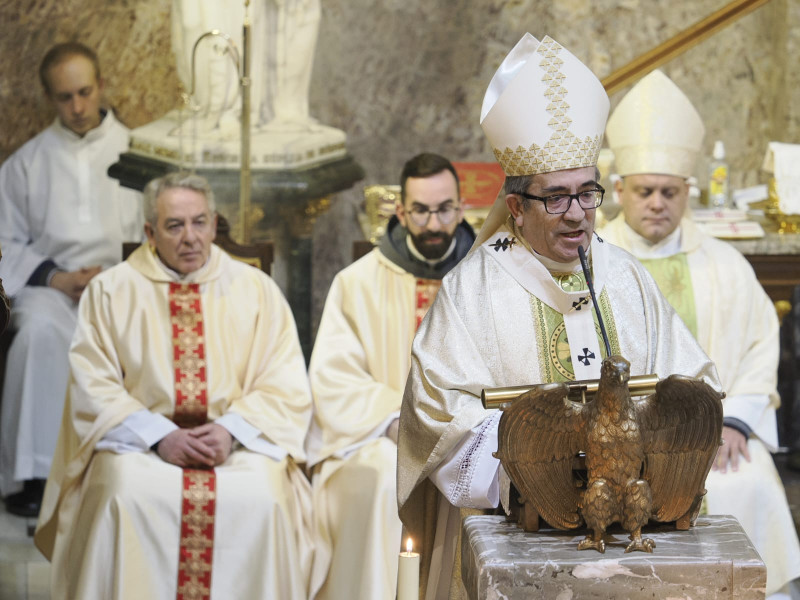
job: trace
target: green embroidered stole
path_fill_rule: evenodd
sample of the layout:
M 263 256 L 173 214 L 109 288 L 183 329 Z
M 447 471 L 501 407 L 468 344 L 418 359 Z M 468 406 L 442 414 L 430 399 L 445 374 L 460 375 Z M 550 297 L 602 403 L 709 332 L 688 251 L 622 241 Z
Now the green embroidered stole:
M 682 252 L 665 258 L 653 259 L 645 259 L 640 261 L 654 278 L 661 292 L 689 329 L 693 336 L 697 338 L 697 319 L 692 282 L 686 253 Z
M 530 296 L 536 333 L 542 382 L 562 382 L 575 380 L 574 370 L 563 315 L 534 296 Z M 597 299 L 613 353 L 620 354 L 620 348 L 614 318 L 605 288 Z M 583 273 L 553 273 L 553 278 L 562 289 L 569 292 L 588 290 Z M 585 308 L 591 310 L 600 347 L 602 358 L 606 357 L 605 346 L 595 312 L 588 294 Z

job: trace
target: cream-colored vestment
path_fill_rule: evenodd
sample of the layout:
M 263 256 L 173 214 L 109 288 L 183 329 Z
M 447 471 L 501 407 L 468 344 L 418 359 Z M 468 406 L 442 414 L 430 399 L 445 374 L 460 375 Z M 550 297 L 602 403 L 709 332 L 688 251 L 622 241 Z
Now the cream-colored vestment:
M 690 305 L 686 310 L 694 316 L 698 341 L 717 367 L 726 397 L 723 403 L 725 417 L 737 418 L 747 424 L 753 432 L 748 442 L 752 463 L 740 462 L 739 471 L 711 472 L 707 479 L 706 507 L 710 514 L 732 514 L 738 519 L 767 565 L 768 573 L 767 594 L 773 593 L 789 581 L 800 576 L 800 548 L 783 486 L 768 450 L 778 445 L 775 410 L 779 401 L 776 389 L 779 346 L 777 317 L 772 303 L 757 280 L 751 266 L 736 249 L 699 231 L 690 219 L 683 219 L 671 251 L 662 252 L 633 231 L 620 215 L 599 232 L 604 239 L 633 253 L 651 268 L 652 263 L 664 264 L 672 258 L 685 256 L 691 282 L 684 282 L 676 268 L 659 282 L 669 300 L 674 292 L 678 297 L 677 303 Z
M 495 233 L 478 238 L 481 243 L 446 278 L 412 345 L 411 369 L 402 404 L 398 450 L 398 499 L 403 522 L 422 544 L 424 561 L 440 561 L 432 568 L 424 563 L 422 583 L 426 598 L 446 598 L 455 591 L 448 583 L 460 581 L 460 574 L 452 571 L 460 523 L 457 509 L 444 503 L 428 478 L 474 428 L 496 412 L 483 409 L 480 399 L 481 389 L 545 382 L 558 372 L 558 365 L 570 360 L 579 379 L 600 371 L 600 344 L 593 321 L 585 317 L 587 291 L 572 291 L 565 277 L 560 286 L 540 260 L 514 238 L 514 234 L 503 225 Z M 714 368 L 668 303 L 662 297 L 648 272 L 628 253 L 594 239 L 590 254 L 597 295 L 605 316 L 612 347 L 631 362 L 631 375 L 655 373 L 662 378 L 674 373 L 700 377 L 719 389 Z M 543 329 L 541 313 L 551 310 L 562 315 L 565 324 L 552 331 Z M 581 360 L 591 355 L 593 360 L 588 367 Z M 470 484 L 468 471 L 463 486 Z
M 309 464 L 315 465 L 313 480 L 315 557 L 311 583 L 312 597 L 335 599 L 349 597 L 377 599 L 395 597 L 401 529 L 396 500 L 396 444 L 384 435 L 388 426 L 398 415 L 409 367 L 411 343 L 416 330 L 417 278 L 386 258 L 378 248 L 369 254 L 336 275 L 328 294 L 309 368 L 315 410 L 307 445 Z
M 169 292 L 170 282 L 200 285 L 209 421 L 235 415 L 254 429 L 257 439 L 237 439 L 246 447 L 235 449 L 223 464 L 215 468 L 217 488 L 210 598 L 305 598 L 307 569 L 310 562 L 306 523 L 310 509 L 309 486 L 296 463 L 305 461 L 303 442 L 311 416 L 310 393 L 292 314 L 276 285 L 260 271 L 233 260 L 214 245 L 207 265 L 181 279 L 164 269 L 151 250 L 143 245 L 124 263 L 97 276 L 84 293 L 70 355 L 71 374 L 60 437 L 35 536 L 36 545 L 52 562 L 52 598 L 80 598 L 172 600 L 176 597 L 180 539 L 182 469 L 165 462 L 153 451 L 98 451 L 95 446 L 135 414 L 172 416 L 175 408 L 175 374 Z M 247 449 L 259 444 L 269 450 L 265 454 Z

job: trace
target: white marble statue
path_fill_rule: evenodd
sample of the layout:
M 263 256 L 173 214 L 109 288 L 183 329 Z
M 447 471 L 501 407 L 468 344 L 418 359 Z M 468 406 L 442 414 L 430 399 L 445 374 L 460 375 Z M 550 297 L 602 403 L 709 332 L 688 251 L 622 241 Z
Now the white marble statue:
M 242 103 L 239 72 L 234 57 L 241 54 L 246 0 L 172 0 L 172 43 L 178 74 L 188 93 L 192 86 L 192 51 L 196 41 L 205 33 L 216 30 L 228 36 L 230 43 L 219 36 L 209 36 L 199 43 L 195 63 L 195 88 L 189 104 L 132 131 L 131 152 L 184 167 L 237 169 L 241 167 L 240 117 Z M 250 0 L 247 9 L 250 20 L 250 164 L 253 169 L 292 169 L 335 160 L 346 155 L 346 136 L 343 131 L 320 124 L 310 116 L 308 96 L 317 36 L 321 14 L 320 0 Z
M 254 130 L 283 131 L 306 131 L 315 127 L 316 121 L 309 116 L 308 97 L 313 60 L 321 12 L 319 0 L 254 0 L 248 8 L 251 24 L 251 124 Z M 201 135 L 212 133 L 226 137 L 238 135 L 241 102 L 239 79 L 229 46 L 220 37 L 210 37 L 200 43 L 197 50 L 195 92 L 192 101 L 199 109 L 195 116 L 197 129 Z M 204 33 L 215 29 L 230 36 L 241 56 L 242 50 L 242 26 L 244 19 L 244 2 L 239 0 L 172 0 L 172 43 L 179 75 L 187 90 L 191 89 L 191 56 L 194 43 Z

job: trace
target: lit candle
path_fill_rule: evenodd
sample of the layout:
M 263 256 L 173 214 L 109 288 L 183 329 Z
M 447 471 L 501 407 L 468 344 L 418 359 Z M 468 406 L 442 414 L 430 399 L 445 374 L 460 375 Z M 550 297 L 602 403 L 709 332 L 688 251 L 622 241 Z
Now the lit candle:
M 397 600 L 419 600 L 419 581 L 420 559 L 420 554 L 412 551 L 412 544 L 411 537 L 407 539 L 406 552 L 399 553 L 398 587 Z

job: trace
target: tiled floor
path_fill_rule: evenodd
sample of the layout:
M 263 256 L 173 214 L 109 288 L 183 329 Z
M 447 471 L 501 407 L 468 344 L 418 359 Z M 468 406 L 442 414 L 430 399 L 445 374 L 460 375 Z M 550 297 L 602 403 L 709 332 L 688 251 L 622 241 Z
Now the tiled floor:
M 28 529 L 35 527 L 35 520 L 17 517 L 6 512 L 4 504 L 0 501 L 0 600 L 49 600 L 49 564 L 36 548 L 28 534 Z
M 31 538 L 28 534 L 28 528 L 35 526 L 35 520 L 16 517 L 5 512 L 4 504 L 0 501 L 0 600 L 49 600 L 49 564 L 34 546 Z M 792 471 L 785 467 L 786 455 L 776 455 L 775 460 L 784 482 L 790 506 L 795 519 L 795 523 L 800 532 L 800 472 Z M 792 590 L 794 598 L 800 599 L 800 587 Z

